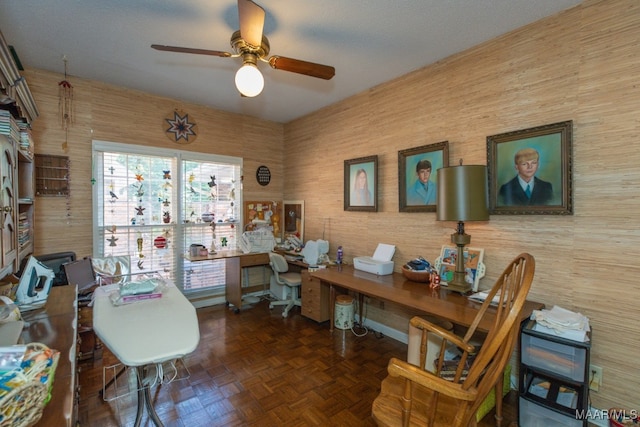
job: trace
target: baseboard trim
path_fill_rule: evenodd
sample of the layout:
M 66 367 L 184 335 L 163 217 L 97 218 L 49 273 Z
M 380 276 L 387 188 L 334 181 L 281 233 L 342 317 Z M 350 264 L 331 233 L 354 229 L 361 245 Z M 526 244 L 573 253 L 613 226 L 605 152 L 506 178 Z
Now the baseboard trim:
M 394 339 L 405 344 L 408 344 L 408 334 L 399 331 L 391 328 L 383 324 L 373 321 L 369 319 L 365 318 L 364 322 L 364 326 L 371 330 L 381 333 L 384 335 Z M 359 317 L 356 313 L 355 317 L 359 322 Z

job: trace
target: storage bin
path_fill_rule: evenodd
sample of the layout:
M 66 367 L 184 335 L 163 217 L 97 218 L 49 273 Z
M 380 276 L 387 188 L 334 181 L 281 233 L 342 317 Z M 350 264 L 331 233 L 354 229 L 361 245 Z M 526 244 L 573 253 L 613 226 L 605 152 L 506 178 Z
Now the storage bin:
M 545 370 L 565 377 L 578 382 L 583 382 L 585 379 L 585 373 L 587 352 L 585 348 L 567 345 L 526 334 L 522 334 L 521 338 L 522 342 L 522 363 L 529 366 Z
M 348 330 L 352 328 L 354 324 L 354 298 L 348 295 L 337 295 L 335 305 L 335 309 L 334 324 L 335 328 L 343 330 Z
M 548 427 L 552 426 L 557 427 L 580 427 L 583 425 L 583 421 L 574 416 L 564 415 L 520 397 L 519 408 L 519 427 Z

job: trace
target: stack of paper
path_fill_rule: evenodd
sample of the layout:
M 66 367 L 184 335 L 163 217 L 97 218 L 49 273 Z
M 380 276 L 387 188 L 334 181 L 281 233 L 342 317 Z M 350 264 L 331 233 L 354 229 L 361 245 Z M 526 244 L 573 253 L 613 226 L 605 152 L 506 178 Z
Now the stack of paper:
M 489 295 L 489 291 L 480 291 L 482 292 L 477 292 L 470 295 L 469 296 L 468 298 L 475 301 L 479 302 L 483 302 L 487 299 Z M 500 295 L 498 292 L 493 298 L 491 302 L 492 305 L 497 305 L 500 301 Z
M 576 341 L 585 342 L 589 340 L 588 333 L 590 331 L 589 320 L 586 316 L 556 306 L 549 310 L 544 309 L 540 310 L 534 310 L 530 318 L 536 321 L 533 330 L 549 334 Z

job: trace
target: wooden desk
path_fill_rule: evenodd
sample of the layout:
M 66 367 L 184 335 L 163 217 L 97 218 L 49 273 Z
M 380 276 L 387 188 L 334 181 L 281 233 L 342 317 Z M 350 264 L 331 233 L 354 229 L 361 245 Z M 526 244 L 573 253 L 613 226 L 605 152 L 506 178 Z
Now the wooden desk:
M 409 281 L 401 273 L 394 273 L 390 275 L 380 276 L 355 269 L 351 266 L 345 266 L 341 269 L 323 269 L 309 273 L 310 275 L 329 285 L 330 331 L 334 329 L 334 312 L 332 308 L 335 300 L 335 286 L 359 293 L 359 315 L 362 322 L 363 299 L 365 295 L 389 301 L 427 313 L 463 326 L 469 326 L 475 318 L 481 304 L 470 300 L 465 296 L 449 291 L 444 286 L 437 290 L 431 290 L 427 284 Z M 533 310 L 544 308 L 543 304 L 526 300 L 521 317 L 522 321 L 530 316 Z M 491 327 L 492 317 L 486 315 L 478 326 L 479 330 L 486 331 Z
M 231 304 L 235 307 L 234 312 L 238 314 L 242 306 L 242 269 L 246 267 L 269 265 L 269 258 L 268 253 L 250 253 L 246 254 L 238 250 L 226 250 L 219 251 L 215 254 L 210 254 L 206 256 L 202 256 L 192 257 L 187 254 L 186 259 L 193 262 L 212 260 L 224 260 L 226 273 L 225 282 L 225 291 L 227 304 Z
M 427 284 L 409 281 L 402 274 L 396 273 L 384 276 L 380 276 L 355 269 L 351 266 L 344 266 L 340 269 L 328 269 L 313 271 L 310 275 L 329 285 L 330 332 L 334 330 L 334 313 L 333 306 L 335 299 L 335 286 L 357 292 L 359 296 L 359 316 L 362 323 L 363 299 L 365 295 L 397 303 L 441 318 L 463 326 L 470 326 L 477 314 L 481 304 L 470 300 L 465 296 L 449 291 L 445 287 L 435 290 L 430 289 Z M 526 301 L 521 314 L 521 322 L 530 317 L 533 310 L 543 308 L 544 304 L 530 301 Z M 488 311 L 489 315 L 485 315 L 478 326 L 478 330 L 487 331 L 492 326 L 493 318 Z M 496 399 L 496 425 L 500 426 L 502 418 L 502 399 Z M 495 396 L 500 396 L 503 389 L 503 379 L 502 375 L 495 386 Z
M 38 342 L 59 351 L 60 355 L 51 392 L 51 401 L 44 407 L 42 418 L 38 421 L 37 426 L 75 426 L 77 418 L 77 405 L 78 401 L 76 364 L 77 316 L 76 300 L 77 294 L 76 286 L 56 286 L 51 288 L 45 307 L 22 313 L 26 325 L 20 337 L 22 343 Z

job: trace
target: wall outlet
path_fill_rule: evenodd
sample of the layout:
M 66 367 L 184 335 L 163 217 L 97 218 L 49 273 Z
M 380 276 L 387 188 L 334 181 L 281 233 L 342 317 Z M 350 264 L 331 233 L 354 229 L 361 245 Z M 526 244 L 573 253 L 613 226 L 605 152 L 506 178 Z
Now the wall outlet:
M 590 365 L 589 374 L 589 389 L 597 392 L 602 384 L 602 380 L 603 372 L 602 368 L 596 365 Z

